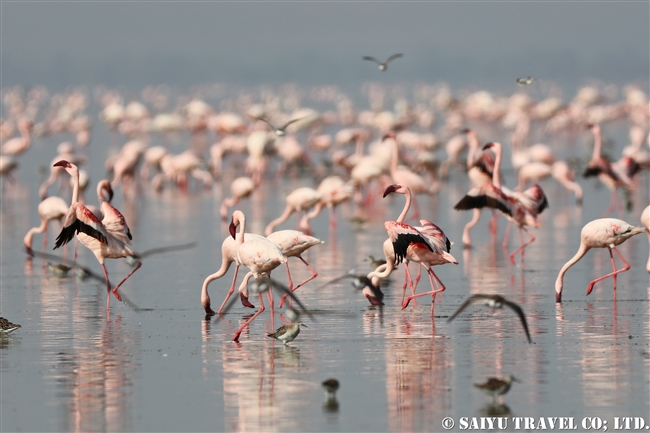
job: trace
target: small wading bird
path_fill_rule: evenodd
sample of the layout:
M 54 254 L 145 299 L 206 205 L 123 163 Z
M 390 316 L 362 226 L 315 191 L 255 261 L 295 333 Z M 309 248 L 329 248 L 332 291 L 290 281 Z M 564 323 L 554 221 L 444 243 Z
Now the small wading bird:
M 62 159 L 54 165 L 62 167 L 72 176 L 74 183 L 72 201 L 65 220 L 61 232 L 57 238 L 54 250 L 67 243 L 77 234 L 78 240 L 94 254 L 102 267 L 109 294 L 107 301 L 107 309 L 110 308 L 110 295 L 111 289 L 116 299 L 121 300 L 118 290 L 123 283 L 141 267 L 141 262 L 116 286 L 112 289 L 104 262 L 108 258 L 124 258 L 130 256 L 138 259 L 138 256 L 128 245 L 132 237 L 123 215 L 107 202 L 103 201 L 101 207 L 104 217 L 101 221 L 87 208 L 79 202 L 79 171 L 77 166 Z
M 388 65 L 392 60 L 403 57 L 403 53 L 398 53 L 392 55 L 384 62 L 383 63 L 377 59 L 371 56 L 365 56 L 364 55 L 363 60 L 373 61 L 379 65 L 378 67 L 380 71 L 386 71 Z
M 506 394 L 509 390 L 513 381 L 520 383 L 522 382 L 511 374 L 502 379 L 492 377 L 488 378 L 486 382 L 478 384 L 477 383 L 473 385 L 478 388 L 485 393 L 492 396 L 494 404 L 497 404 L 497 398 L 501 398 L 502 395 Z
M 322 382 L 322 386 L 325 391 L 327 400 L 328 399 L 335 399 L 335 396 L 336 392 L 339 388 L 339 383 L 337 379 L 332 378 Z
M 307 326 L 298 321 L 287 325 L 284 325 L 279 328 L 273 333 L 266 334 L 269 337 L 274 338 L 282 342 L 286 345 L 297 337 L 300 332 L 300 326 Z
M 274 126 L 270 121 L 262 117 L 252 116 L 250 116 L 257 120 L 262 121 L 268 124 L 276 135 L 276 136 L 281 137 L 285 136 L 286 134 L 286 128 L 292 124 L 302 119 L 305 116 L 297 118 L 296 118 L 289 121 L 279 127 Z
M 592 248 L 608 248 L 611 260 L 613 272 L 593 280 L 589 284 L 586 295 L 589 295 L 596 283 L 611 276 L 613 277 L 614 291 L 614 299 L 616 299 L 617 275 L 630 269 L 630 265 L 620 253 L 616 247 L 624 242 L 631 237 L 644 231 L 644 228 L 632 226 L 626 222 L 619 219 L 611 218 L 601 218 L 587 223 L 582 229 L 580 246 L 577 253 L 562 267 L 555 282 L 556 302 L 561 302 L 563 286 L 563 278 L 568 269 L 574 265 Z M 617 270 L 612 251 L 616 252 L 625 265 L 625 267 Z
M 12 332 L 21 327 L 21 325 L 12 323 L 6 319 L 2 317 L 0 317 L 0 333 L 4 334 L 8 334 Z
M 500 309 L 506 306 L 513 310 L 519 317 L 527 337 L 529 343 L 532 343 L 525 315 L 521 307 L 517 304 L 506 299 L 499 295 L 475 294 L 467 299 L 452 315 L 446 322 L 450 322 L 467 307 L 473 304 L 483 304 L 492 308 L 493 310 L 498 308 Z

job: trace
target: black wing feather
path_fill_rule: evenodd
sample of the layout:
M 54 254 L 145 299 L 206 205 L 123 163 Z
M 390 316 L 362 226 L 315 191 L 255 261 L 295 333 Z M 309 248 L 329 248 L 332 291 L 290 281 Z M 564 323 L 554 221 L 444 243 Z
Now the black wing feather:
M 429 250 L 433 252 L 432 247 L 420 235 L 408 233 L 409 234 L 402 234 L 398 235 L 396 240 L 392 244 L 394 249 L 395 255 L 395 264 L 402 263 L 405 257 L 408 247 L 413 243 L 420 243 L 426 245 Z
M 511 210 L 500 201 L 493 198 L 489 196 L 485 195 L 474 196 L 466 195 L 454 206 L 454 210 L 466 210 L 478 208 L 478 209 L 487 207 L 488 208 L 497 209 L 506 214 L 512 216 Z

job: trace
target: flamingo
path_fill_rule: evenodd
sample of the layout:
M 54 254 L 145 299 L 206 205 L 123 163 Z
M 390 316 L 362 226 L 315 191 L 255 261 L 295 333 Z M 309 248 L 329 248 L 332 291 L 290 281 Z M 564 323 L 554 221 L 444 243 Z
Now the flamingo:
M 622 213 L 622 206 L 616 191 L 619 187 L 625 189 L 629 195 L 633 177 L 639 169 L 638 165 L 630 156 L 623 156 L 620 160 L 613 164 L 611 163 L 601 155 L 602 143 L 602 136 L 599 124 L 589 124 L 588 129 L 594 134 L 594 147 L 592 157 L 588 164 L 586 169 L 583 174 L 584 177 L 597 176 L 602 183 L 611 191 L 611 195 L 610 206 L 605 212 L 603 216 L 607 216 L 617 207 Z M 628 201 L 628 208 L 632 205 Z
M 561 183 L 565 188 L 574 192 L 577 204 L 580 205 L 582 203 L 583 193 L 581 186 L 575 180 L 575 173 L 565 161 L 557 161 L 550 165 L 543 162 L 534 161 L 525 164 L 519 168 L 518 175 L 519 183 L 517 187 L 518 190 L 524 188 L 528 181 L 535 182 L 546 177 L 551 176 Z
M 138 256 L 128 245 L 132 237 L 130 231 L 122 214 L 107 202 L 102 201 L 101 208 L 105 218 L 101 221 L 87 208 L 79 202 L 79 170 L 77 166 L 64 160 L 62 160 L 54 164 L 65 169 L 72 177 L 74 181 L 72 200 L 64 222 L 63 228 L 56 241 L 55 249 L 67 243 L 77 234 L 77 239 L 93 253 L 102 267 L 106 281 L 109 294 L 107 302 L 107 311 L 110 307 L 110 295 L 111 289 L 116 299 L 121 300 L 118 290 L 121 285 L 142 266 L 141 262 L 116 286 L 112 289 L 104 262 L 106 258 L 118 258 L 133 257 L 137 260 Z
M 322 195 L 322 197 L 315 206 L 313 210 L 305 215 L 300 222 L 300 229 L 305 230 L 310 227 L 309 220 L 315 218 L 321 211 L 323 207 L 327 207 L 329 214 L 330 230 L 335 230 L 336 226 L 336 220 L 335 207 L 349 199 L 352 195 L 354 191 L 352 184 L 345 182 L 340 176 L 329 176 L 321 181 L 316 191 Z
M 640 219 L 642 224 L 645 228 L 646 233 L 647 232 L 649 244 L 650 244 L 650 206 L 649 204 L 643 211 Z M 650 272 L 650 255 L 649 253 L 648 261 L 646 267 L 646 268 L 649 274 Z
M 266 238 L 280 247 L 283 254 L 287 259 L 285 264 L 287 270 L 289 285 L 289 291 L 293 292 L 305 284 L 318 276 L 318 272 L 303 258 L 301 254 L 313 246 L 324 243 L 324 241 L 295 230 L 281 230 L 269 234 Z M 294 287 L 289 269 L 288 262 L 288 257 L 295 257 L 302 261 L 309 269 L 313 274 L 308 278 Z M 284 305 L 287 295 L 286 293 L 281 299 L 280 304 L 280 308 Z
M 40 202 L 38 206 L 38 212 L 42 223 L 38 226 L 30 229 L 25 236 L 23 242 L 26 248 L 27 253 L 32 257 L 34 254 L 32 248 L 32 240 L 35 233 L 45 233 L 43 243 L 43 251 L 47 244 L 47 230 L 50 221 L 55 220 L 61 222 L 68 212 L 69 207 L 61 197 L 52 196 Z
M 21 135 L 20 137 L 16 137 L 8 140 L 3 143 L 0 149 L 0 154 L 12 156 L 17 156 L 28 150 L 31 145 L 31 132 L 33 125 L 29 119 L 22 119 L 19 124 L 18 128 Z
M 379 70 L 383 72 L 387 70 L 387 67 L 390 62 L 395 59 L 403 57 L 403 53 L 392 54 L 384 63 L 380 61 L 374 57 L 370 56 L 363 56 L 363 60 L 372 61 L 378 64 L 378 66 Z
M 220 215 L 225 222 L 229 207 L 234 206 L 243 198 L 249 197 L 255 188 L 255 184 L 251 178 L 246 176 L 235 178 L 231 184 L 231 190 L 232 196 L 223 200 L 220 209 Z
M 513 222 L 519 227 L 521 246 L 510 254 L 510 259 L 513 264 L 515 263 L 514 257 L 520 250 L 523 258 L 525 247 L 534 242 L 535 238 L 526 228 L 526 226 L 539 227 L 537 216 L 549 205 L 542 188 L 536 185 L 521 193 L 511 191 L 502 187 L 499 172 L 502 156 L 500 143 L 495 142 L 484 145 L 483 150 L 494 148 L 496 155 L 492 184 L 485 184 L 471 189 L 453 208 L 457 210 L 465 210 L 486 207 L 500 210 L 510 222 Z M 524 243 L 522 231 L 527 233 L 530 237 L 529 241 Z M 507 237 L 504 237 L 504 247 L 507 247 Z
M 245 218 L 243 212 L 239 211 L 235 211 L 232 216 L 232 221 L 230 225 L 230 233 L 237 243 L 237 261 L 248 268 L 259 283 L 261 276 L 270 276 L 271 271 L 280 265 L 286 263 L 287 259 L 278 245 L 267 239 L 262 237 L 253 237 L 246 235 L 247 239 L 245 237 Z M 259 310 L 238 329 L 233 337 L 233 341 L 238 341 L 241 332 L 258 316 L 265 310 L 262 294 L 260 292 L 259 296 L 261 305 Z M 269 292 L 269 299 L 272 309 L 273 305 L 271 292 Z M 237 233 L 236 230 L 239 225 L 241 227 Z M 247 282 L 247 278 L 243 281 Z
M 433 314 L 435 297 L 436 294 L 447 289 L 430 267 L 447 263 L 459 264 L 457 260 L 449 253 L 451 243 L 439 227 L 427 220 L 419 220 L 423 227 L 419 230 L 414 227 L 398 221 L 404 218 L 409 209 L 407 204 L 397 221 L 386 221 L 384 226 L 393 244 L 396 259 L 394 263 L 399 263 L 405 259 L 419 263 L 427 269 L 431 285 L 433 291 L 407 297 L 402 306 L 403 310 L 412 299 L 429 294 L 432 295 L 431 315 Z M 394 192 L 406 195 L 408 204 L 410 194 L 408 187 L 400 185 L 390 185 L 385 191 L 384 196 Z M 436 290 L 434 279 L 438 282 L 441 288 Z
M 568 269 L 574 265 L 592 248 L 608 248 L 613 270 L 613 272 L 598 278 L 591 281 L 588 287 L 587 295 L 591 294 L 594 284 L 608 277 L 613 277 L 614 285 L 614 298 L 616 298 L 616 275 L 630 269 L 630 265 L 620 253 L 616 247 L 624 242 L 631 237 L 644 231 L 644 228 L 632 226 L 623 220 L 612 218 L 599 218 L 588 223 L 581 229 L 581 238 L 580 247 L 574 257 L 564 264 L 559 273 L 555 282 L 556 302 L 561 302 L 561 298 L 563 287 L 563 278 Z M 625 267 L 617 270 L 612 251 L 616 252 L 625 265 Z
M 298 221 L 301 222 L 301 212 L 309 209 L 316 205 L 322 198 L 322 194 L 313 188 L 305 187 L 301 187 L 291 192 L 286 198 L 286 206 L 284 212 L 277 218 L 269 223 L 265 229 L 265 235 L 267 236 L 272 233 L 275 227 L 288 219 L 294 212 L 298 212 Z M 309 230 L 308 221 L 307 223 L 306 229 Z

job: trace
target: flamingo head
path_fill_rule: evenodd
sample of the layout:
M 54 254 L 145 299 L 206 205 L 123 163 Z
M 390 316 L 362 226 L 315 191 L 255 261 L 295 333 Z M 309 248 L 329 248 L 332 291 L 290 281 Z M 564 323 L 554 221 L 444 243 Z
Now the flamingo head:
M 73 167 L 72 166 L 72 164 L 65 160 L 61 160 L 57 162 L 52 166 L 58 167 L 69 168 Z
M 232 220 L 229 226 L 229 231 L 230 235 L 234 238 L 236 238 L 236 230 L 237 224 L 235 224 L 234 220 Z
M 485 150 L 493 148 L 495 145 L 495 143 L 493 142 L 488 142 L 490 143 L 486 143 L 483 147 L 482 150 Z
M 387 187 L 383 195 L 384 198 L 388 195 L 394 192 L 405 194 L 406 190 L 404 186 L 398 184 L 394 184 Z
M 388 131 L 382 138 L 382 142 L 389 138 L 395 139 L 396 137 L 395 131 Z

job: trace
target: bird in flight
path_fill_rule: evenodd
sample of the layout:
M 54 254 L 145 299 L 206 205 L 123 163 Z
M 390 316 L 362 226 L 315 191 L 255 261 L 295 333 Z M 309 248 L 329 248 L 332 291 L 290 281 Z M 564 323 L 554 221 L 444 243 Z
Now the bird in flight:
M 254 116 L 250 116 L 253 118 L 264 122 L 268 124 L 272 129 L 277 136 L 280 137 L 284 136 L 286 133 L 286 128 L 295 122 L 302 119 L 304 116 L 290 120 L 283 125 L 279 127 L 277 127 L 274 125 L 268 120 L 262 117 Z
M 506 299 L 499 295 L 475 294 L 467 299 L 446 322 L 451 322 L 454 318 L 470 305 L 475 304 L 484 304 L 494 309 L 506 306 L 513 310 L 519 317 L 527 337 L 529 343 L 532 343 L 525 315 L 521 307 L 517 304 Z
M 380 71 L 384 71 L 387 69 L 388 63 L 397 58 L 403 57 L 403 53 L 392 54 L 385 62 L 382 62 L 371 56 L 365 56 L 364 55 L 363 60 L 373 61 L 379 65 L 379 69 Z
M 522 86 L 526 86 L 532 84 L 534 80 L 533 77 L 529 76 L 525 78 L 517 78 L 516 81 L 518 85 Z

